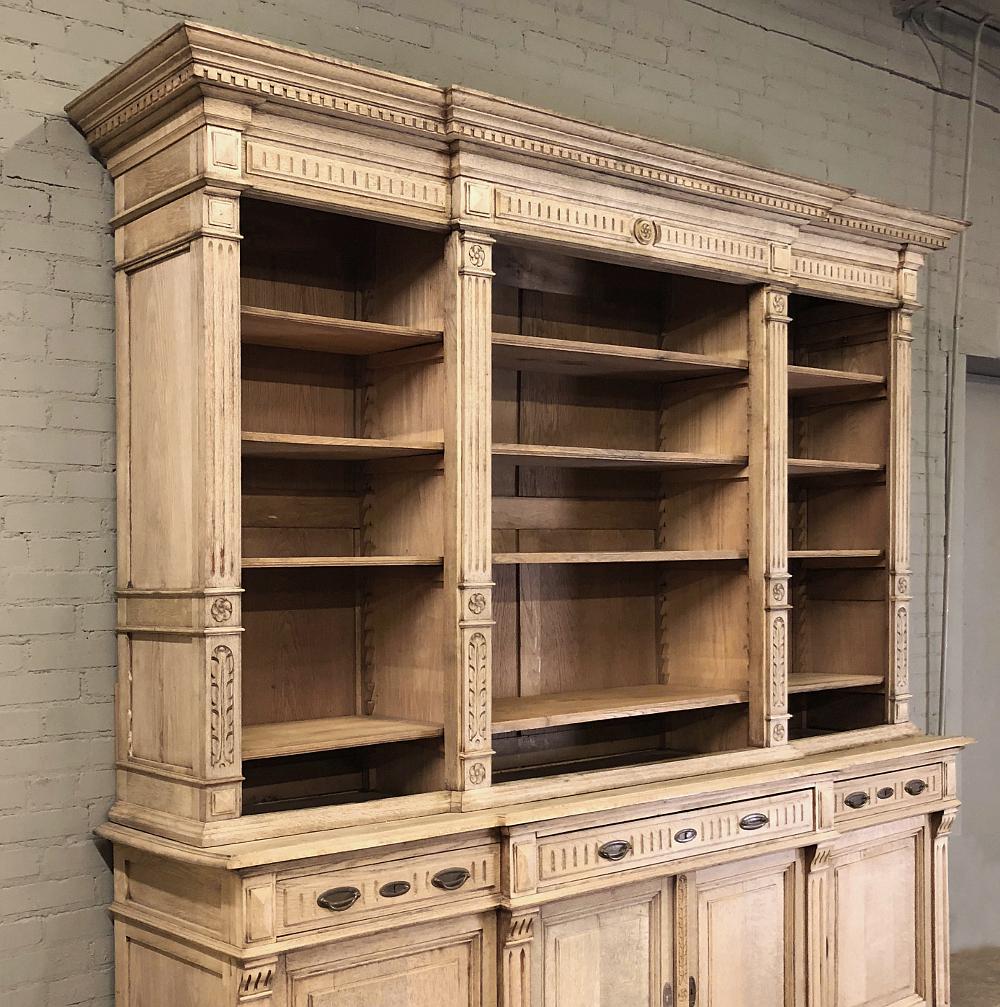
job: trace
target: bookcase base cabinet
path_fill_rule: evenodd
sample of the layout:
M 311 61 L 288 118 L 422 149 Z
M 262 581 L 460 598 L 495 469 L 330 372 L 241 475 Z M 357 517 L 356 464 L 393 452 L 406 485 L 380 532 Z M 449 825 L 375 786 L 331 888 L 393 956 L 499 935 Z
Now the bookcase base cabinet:
M 920 758 L 900 758 L 900 745 L 879 746 L 879 764 L 834 772 L 821 760 L 813 775 L 768 782 L 762 772 L 715 792 L 707 805 L 681 784 L 642 804 L 620 804 L 612 791 L 603 810 L 566 805 L 563 815 L 482 829 L 482 820 L 468 815 L 470 831 L 396 842 L 423 831 L 429 820 L 412 820 L 354 844 L 334 834 L 205 850 L 163 841 L 117 825 L 102 830 L 115 845 L 118 1007 L 242 1007 L 733 1007 L 948 1007 L 947 841 L 955 815 L 954 750 L 925 738 Z M 893 776 L 902 781 L 900 801 L 884 781 Z

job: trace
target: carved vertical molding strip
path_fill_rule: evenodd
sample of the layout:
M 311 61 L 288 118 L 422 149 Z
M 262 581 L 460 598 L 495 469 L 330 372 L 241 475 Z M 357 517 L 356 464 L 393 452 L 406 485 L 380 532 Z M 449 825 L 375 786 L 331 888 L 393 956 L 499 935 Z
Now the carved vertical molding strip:
M 234 767 L 236 760 L 236 682 L 234 653 L 228 646 L 220 645 L 214 648 L 210 663 L 210 766 L 219 770 Z
M 689 897 L 689 875 L 681 874 L 676 877 L 674 892 L 674 918 L 675 922 L 674 965 L 675 990 L 674 1007 L 689 1007 L 690 996 L 689 989 L 690 964 L 689 939 L 691 928 Z
M 932 960 L 934 999 L 934 1007 L 951 1007 L 949 914 L 949 880 L 948 859 L 949 837 L 957 816 L 957 809 L 951 808 L 942 812 L 933 827 L 932 870 Z
M 501 916 L 501 932 L 503 936 L 500 959 L 500 1007 L 533 1007 L 541 992 L 535 979 L 537 956 L 535 949 L 535 939 L 539 926 L 538 910 L 522 913 L 511 913 L 505 910 Z
M 886 670 L 887 719 L 891 723 L 903 723 L 909 721 L 909 613 L 911 576 L 910 563 L 910 493 L 912 312 L 906 308 L 892 312 L 890 326 L 890 356 L 888 390 L 891 414 L 887 474 L 889 521 L 888 593 L 890 601 L 888 617 L 889 647 L 889 666 Z
M 828 843 L 816 847 L 811 857 L 807 879 L 807 1007 L 833 1007 L 834 979 L 831 967 L 831 943 L 834 938 L 832 927 L 833 913 L 832 890 L 833 878 L 830 860 L 832 845 Z
M 787 549 L 787 458 L 787 386 L 788 292 L 782 288 L 764 287 L 752 294 L 749 337 L 750 433 L 749 444 L 751 621 L 750 744 L 766 747 L 784 744 L 787 740 L 788 703 L 787 696 L 789 621 L 789 595 Z
M 450 236 L 446 259 L 447 283 L 444 348 L 448 399 L 445 461 L 446 489 L 450 503 L 444 575 L 451 622 L 455 633 L 458 682 L 449 701 L 454 712 L 445 739 L 447 776 L 450 788 L 461 791 L 488 786 L 491 778 L 492 579 L 491 501 L 492 301 L 492 237 L 458 230 Z

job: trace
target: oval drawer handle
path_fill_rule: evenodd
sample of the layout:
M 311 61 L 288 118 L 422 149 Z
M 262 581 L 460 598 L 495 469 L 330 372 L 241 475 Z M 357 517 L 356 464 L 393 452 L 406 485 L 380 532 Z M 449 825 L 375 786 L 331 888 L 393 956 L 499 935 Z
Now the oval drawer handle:
M 394 881 L 382 885 L 379 890 L 379 895 L 384 898 L 393 898 L 400 897 L 408 893 L 411 889 L 410 883 L 405 881 Z
M 675 833 L 674 838 L 677 843 L 688 843 L 694 840 L 698 834 L 696 829 L 692 828 L 684 828 Z
M 844 798 L 844 804 L 848 807 L 855 810 L 862 808 L 869 803 L 870 798 L 867 793 L 859 791 L 851 793 Z
M 740 830 L 751 831 L 761 829 L 769 824 L 769 818 L 766 814 L 758 812 L 749 814 L 743 817 L 739 823 Z
M 449 868 L 441 871 L 434 875 L 431 882 L 434 887 L 446 891 L 454 891 L 460 889 L 470 878 L 470 872 L 464 868 Z
M 598 856 L 608 861 L 615 862 L 620 861 L 633 852 L 633 847 L 631 842 L 623 840 L 617 840 L 608 842 L 598 847 Z
M 361 898 L 361 891 L 354 887 L 342 887 L 325 891 L 317 899 L 317 903 L 320 907 L 331 911 L 340 912 L 345 911 L 353 906 Z
M 876 796 L 881 800 L 886 800 L 892 798 L 895 793 L 894 788 L 890 787 L 883 787 L 878 790 Z
M 904 786 L 904 790 L 911 796 L 918 796 L 928 789 L 928 784 L 923 780 L 919 779 L 915 779 L 907 782 Z

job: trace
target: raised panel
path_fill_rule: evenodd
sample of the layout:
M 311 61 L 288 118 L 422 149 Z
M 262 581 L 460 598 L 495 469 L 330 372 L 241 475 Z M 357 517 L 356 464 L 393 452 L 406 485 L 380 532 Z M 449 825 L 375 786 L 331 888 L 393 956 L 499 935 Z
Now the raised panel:
M 670 948 L 666 895 L 669 883 L 624 888 L 615 894 L 567 901 L 547 910 L 543 915 L 543 1007 L 654 1007 L 659 1004 L 665 970 L 663 966 Z
M 802 961 L 802 912 L 803 886 L 798 853 L 762 858 L 696 874 L 695 881 L 694 928 L 694 961 L 688 964 L 697 981 L 697 1001 L 705 1007 L 793 1007 L 803 1002 Z
M 836 1007 L 890 1007 L 924 1003 L 926 994 L 926 860 L 923 826 L 919 823 L 907 833 L 900 835 L 898 829 L 873 829 L 851 836 L 851 844 L 834 853 L 831 862 L 833 877 L 833 1002 Z

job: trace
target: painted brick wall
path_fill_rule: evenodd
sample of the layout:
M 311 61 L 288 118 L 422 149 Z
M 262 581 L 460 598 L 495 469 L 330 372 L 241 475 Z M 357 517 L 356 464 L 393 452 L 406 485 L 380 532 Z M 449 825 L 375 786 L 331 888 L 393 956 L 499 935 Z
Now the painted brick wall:
M 109 181 L 60 111 L 68 100 L 184 15 L 442 83 L 459 82 L 608 123 L 862 189 L 893 200 L 943 212 L 957 212 L 962 162 L 964 68 L 955 56 L 944 60 L 943 86 L 924 47 L 895 22 L 885 0 L 334 0 L 0 0 L 0 698 L 0 998 L 6 1007 L 98 1006 L 111 1003 L 111 939 L 104 906 L 111 894 L 109 874 L 90 833 L 110 804 L 112 790 L 113 572 L 113 327 Z M 934 691 L 925 684 L 939 645 L 944 354 L 938 348 L 950 325 L 954 253 L 936 258 L 927 285 L 927 311 L 917 324 L 914 436 L 914 683 L 920 719 Z M 995 299 L 1000 273 L 1000 212 L 995 159 L 982 156 L 974 195 L 968 309 L 970 343 L 978 353 L 1000 352 Z M 995 150 L 1000 136 L 1000 97 L 986 80 L 988 108 L 979 115 L 980 151 Z

